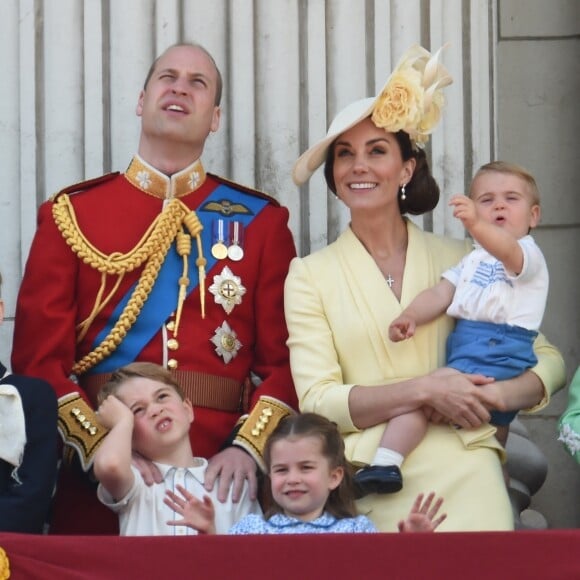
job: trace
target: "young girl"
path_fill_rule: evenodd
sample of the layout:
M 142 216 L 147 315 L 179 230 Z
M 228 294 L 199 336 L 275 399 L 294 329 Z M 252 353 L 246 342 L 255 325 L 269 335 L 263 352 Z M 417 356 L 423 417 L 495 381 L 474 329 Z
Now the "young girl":
M 336 425 L 320 415 L 311 413 L 288 416 L 283 419 L 267 441 L 264 456 L 271 485 L 272 505 L 265 516 L 248 514 L 230 529 L 229 534 L 345 533 L 376 532 L 375 526 L 366 516 L 358 515 L 354 504 L 353 483 L 344 453 L 344 444 Z M 168 522 L 175 525 L 186 525 L 204 533 L 215 533 L 213 504 L 207 495 L 202 502 L 178 486 L 181 497 L 168 490 L 165 503 L 182 516 L 184 520 Z M 422 494 L 417 497 L 408 517 L 399 523 L 399 531 L 404 532 L 434 531 L 445 518 L 447 514 L 437 515 L 443 501 L 440 497 L 433 504 L 434 496 L 432 492 L 424 502 Z

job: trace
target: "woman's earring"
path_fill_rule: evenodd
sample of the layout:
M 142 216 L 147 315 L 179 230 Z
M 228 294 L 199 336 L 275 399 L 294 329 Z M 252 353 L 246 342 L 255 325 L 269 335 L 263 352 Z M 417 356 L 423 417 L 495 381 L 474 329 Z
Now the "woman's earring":
M 400 196 L 402 201 L 406 200 L 406 194 L 405 187 L 406 189 L 406 184 L 403 184 L 401 187 L 401 191 Z

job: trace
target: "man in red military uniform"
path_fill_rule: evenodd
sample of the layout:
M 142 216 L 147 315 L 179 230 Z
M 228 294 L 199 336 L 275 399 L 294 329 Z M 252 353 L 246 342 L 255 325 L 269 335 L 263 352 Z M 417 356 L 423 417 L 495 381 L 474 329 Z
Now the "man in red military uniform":
M 98 503 L 88 474 L 95 451 L 106 434 L 95 415 L 96 394 L 113 370 L 135 360 L 152 361 L 172 370 L 196 409 L 191 434 L 195 454 L 211 458 L 205 483 L 210 489 L 219 475 L 219 495 L 223 500 L 232 479 L 236 499 L 246 478 L 256 494 L 256 463 L 262 467 L 260 455 L 265 439 L 279 420 L 296 406 L 286 344 L 287 334 L 283 311 L 283 282 L 296 249 L 287 224 L 289 212 L 268 196 L 206 173 L 200 159 L 208 133 L 218 130 L 220 118 L 221 76 L 212 57 L 201 46 L 185 44 L 171 47 L 153 63 L 136 107 L 143 124 L 138 150 L 125 173 L 109 175 L 65 189 L 40 207 L 38 223 L 18 299 L 12 359 L 13 371 L 45 379 L 53 385 L 59 399 L 59 429 L 65 444 L 64 462 L 53 515 L 52 533 L 116 533 L 116 518 Z

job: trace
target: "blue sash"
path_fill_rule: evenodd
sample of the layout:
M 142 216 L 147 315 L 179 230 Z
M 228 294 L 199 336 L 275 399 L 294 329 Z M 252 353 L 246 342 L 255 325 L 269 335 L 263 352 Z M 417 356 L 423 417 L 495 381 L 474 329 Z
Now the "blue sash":
M 94 374 L 111 372 L 135 360 L 143 349 L 157 333 L 177 306 L 179 287 L 178 282 L 183 270 L 183 258 L 177 254 L 175 241 L 170 248 L 162 265 L 155 283 L 137 319 L 117 349 L 109 356 L 89 370 L 86 374 Z M 252 213 L 227 216 L 199 209 L 195 210 L 203 226 L 201 234 L 204 257 L 207 261 L 206 272 L 208 274 L 218 261 L 211 255 L 212 235 L 212 219 L 217 216 L 221 219 L 241 222 L 245 229 L 254 220 L 269 202 L 265 199 L 241 191 L 227 185 L 221 184 L 199 205 L 201 207 L 212 201 L 218 202 L 224 199 L 245 205 Z M 114 326 L 133 293 L 138 282 L 134 283 L 117 305 L 106 325 L 96 337 L 92 349 L 96 348 L 106 337 Z M 196 244 L 192 240 L 192 251 L 189 257 L 189 275 L 190 283 L 187 289 L 188 295 L 198 287 L 199 282 L 198 269 L 195 263 L 197 256 Z

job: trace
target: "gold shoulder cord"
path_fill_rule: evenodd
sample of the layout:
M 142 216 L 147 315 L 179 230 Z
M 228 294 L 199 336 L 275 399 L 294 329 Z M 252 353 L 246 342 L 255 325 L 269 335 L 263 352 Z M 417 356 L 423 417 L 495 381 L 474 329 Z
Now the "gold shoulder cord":
M 80 260 L 102 274 L 101 287 L 96 298 L 93 310 L 87 319 L 79 325 L 77 341 L 83 337 L 98 314 L 106 305 L 118 287 L 124 275 L 146 263 L 136 286 L 128 302 L 116 323 L 107 336 L 94 350 L 75 363 L 72 370 L 76 375 L 84 373 L 110 355 L 121 343 L 136 320 L 153 287 L 168 251 L 175 238 L 179 235 L 178 251 L 184 261 L 184 271 L 179 281 L 180 289 L 177 310 L 180 316 L 189 282 L 187 275 L 188 262 L 187 257 L 191 250 L 190 236 L 183 230 L 183 223 L 197 241 L 198 257 L 196 261 L 199 271 L 199 275 L 202 317 L 204 317 L 205 271 L 206 260 L 203 256 L 200 233 L 203 227 L 196 214 L 178 199 L 173 199 L 157 217 L 134 248 L 125 254 L 115 253 L 108 255 L 102 253 L 89 242 L 80 230 L 73 207 L 68 196 L 64 194 L 59 196 L 53 205 L 52 211 L 55 222 L 64 239 Z M 102 297 L 107 275 L 115 275 L 120 276 L 113 289 L 103 301 Z M 176 317 L 176 328 L 179 321 Z

